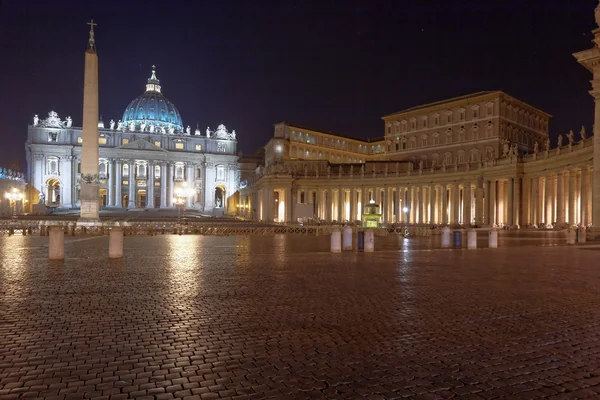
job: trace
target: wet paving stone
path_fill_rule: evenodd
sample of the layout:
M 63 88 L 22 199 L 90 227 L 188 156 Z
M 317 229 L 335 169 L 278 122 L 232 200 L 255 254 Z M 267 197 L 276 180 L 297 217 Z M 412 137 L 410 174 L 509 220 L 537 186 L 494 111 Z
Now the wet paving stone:
M 562 246 L 561 238 L 505 237 L 499 243 L 510 246 L 498 249 L 460 250 L 437 250 L 437 238 L 376 238 L 376 253 L 328 253 L 329 237 L 213 237 L 168 235 L 152 237 L 125 237 L 124 259 L 108 260 L 108 237 L 66 237 L 65 262 L 47 261 L 47 237 L 0 237 L 0 400 L 24 398 L 73 399 L 206 399 L 421 398 L 434 399 L 555 398 L 600 398 L 600 260 L 597 252 Z

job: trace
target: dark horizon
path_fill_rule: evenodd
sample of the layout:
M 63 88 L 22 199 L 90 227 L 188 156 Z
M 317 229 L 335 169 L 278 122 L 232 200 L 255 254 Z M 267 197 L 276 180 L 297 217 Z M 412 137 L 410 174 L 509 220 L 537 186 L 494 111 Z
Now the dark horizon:
M 488 4 L 469 0 L 458 3 L 435 1 L 428 2 L 360 1 L 264 1 L 258 6 L 237 0 L 221 4 L 153 1 L 120 3 L 113 0 L 82 2 L 71 0 L 45 2 L 0 1 L 0 76 L 0 121 L 3 128 L 0 166 L 25 165 L 24 142 L 34 114 L 44 119 L 52 109 L 63 119 L 70 115 L 75 126 L 81 126 L 83 83 L 83 66 L 89 19 L 94 17 L 100 70 L 100 111 L 106 127 L 110 119 L 119 120 L 130 101 L 141 94 L 154 64 L 165 95 L 179 109 L 185 125 L 215 128 L 220 122 L 237 132 L 240 151 L 250 155 L 273 135 L 273 124 L 283 121 L 363 139 L 381 137 L 385 131 L 381 116 L 414 106 L 481 91 L 502 90 L 552 115 L 550 130 L 553 147 L 559 133 L 578 132 L 583 124 L 591 134 L 593 119 L 593 98 L 589 95 L 591 75 L 571 54 L 591 47 L 595 0 L 555 2 L 533 1 L 523 4 L 515 0 Z

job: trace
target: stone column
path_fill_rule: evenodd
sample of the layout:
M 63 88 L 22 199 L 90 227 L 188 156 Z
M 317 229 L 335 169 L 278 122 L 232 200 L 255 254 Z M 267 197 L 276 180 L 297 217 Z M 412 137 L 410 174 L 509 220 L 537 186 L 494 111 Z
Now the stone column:
M 588 172 L 587 165 L 581 168 L 579 185 L 580 189 L 580 214 L 579 221 L 582 225 L 586 225 L 588 220 L 587 207 L 588 209 L 587 200 L 587 195 L 589 188 L 587 184 Z
M 556 195 L 557 199 L 556 203 L 557 211 L 557 223 L 561 224 L 565 222 L 565 209 L 564 186 L 564 175 L 561 171 L 557 175 L 557 190 Z
M 284 202 L 285 200 L 284 209 L 285 214 L 284 217 L 284 222 L 297 222 L 292 220 L 294 219 L 293 213 L 293 209 L 295 201 L 293 200 L 292 189 L 293 188 L 289 187 L 285 189 L 284 194 Z
M 136 208 L 136 196 L 135 171 L 135 164 L 134 160 L 130 160 L 129 163 L 129 179 L 128 204 L 128 208 Z
M 569 194 L 568 199 L 568 221 L 569 225 L 573 225 L 577 223 L 576 216 L 576 208 L 575 204 L 576 194 L 576 179 L 577 171 L 572 169 L 568 171 L 569 176 L 568 191 Z
M 325 210 L 325 214 L 326 218 L 325 219 L 330 222 L 332 221 L 333 209 L 332 211 L 333 200 L 332 195 L 333 197 L 333 190 L 329 189 L 328 188 L 325 194 L 326 195 Z
M 498 216 L 497 209 L 498 211 L 497 202 L 497 180 L 490 180 L 490 190 L 489 211 L 489 224 L 491 225 L 498 224 Z
M 533 177 L 531 180 L 531 206 L 530 211 L 531 221 L 530 221 L 532 225 L 537 225 L 539 220 L 538 217 L 538 197 L 539 181 L 537 177 Z
M 407 207 L 408 211 L 408 213 L 404 213 L 406 221 L 404 221 L 408 224 L 414 223 L 413 215 L 414 211 L 413 202 L 413 190 L 412 186 L 408 186 L 406 189 L 406 202 L 405 206 Z
M 167 196 L 166 203 L 168 208 L 172 208 L 173 207 L 174 185 L 174 170 L 175 166 L 173 162 L 169 162 L 168 164 L 167 189 Z M 271 213 L 272 215 L 272 211 L 271 209 Z M 271 220 L 272 222 L 272 217 Z
M 505 189 L 505 185 L 504 180 L 498 180 L 497 183 L 497 223 L 500 224 L 500 223 L 505 224 L 507 223 L 507 215 L 506 217 L 507 203 Z
M 544 180 L 545 196 L 545 211 L 544 222 L 546 225 L 554 223 L 553 198 L 553 178 L 550 176 L 546 176 Z
M 482 211 L 483 217 L 482 224 L 487 225 L 491 225 L 491 217 L 490 212 L 491 214 L 490 199 L 490 186 L 491 184 L 489 180 L 484 181 L 484 191 L 483 195 L 484 199 L 483 206 L 483 213 Z
M 472 190 L 471 183 L 467 182 L 464 186 L 463 195 L 463 224 L 469 226 L 473 223 L 472 215 L 471 211 L 472 205 Z
M 440 188 L 441 198 L 441 214 L 442 216 L 441 220 L 442 224 L 446 225 L 449 223 L 448 212 L 448 191 L 447 186 L 446 184 L 442 184 Z
M 513 212 L 512 217 L 513 225 L 521 225 L 521 207 L 522 203 L 521 186 L 521 178 L 518 177 L 513 180 Z
M 187 186 L 190 190 L 194 188 L 194 165 L 190 163 L 186 163 L 186 176 Z M 193 196 L 186 196 L 186 206 L 187 208 L 191 208 L 193 203 Z M 223 201 L 224 203 L 227 201 L 224 197 Z M 228 204 L 222 204 L 225 208 Z
M 338 190 L 338 208 L 337 219 L 340 223 L 344 221 L 344 212 L 345 204 L 344 200 L 345 194 L 345 190 L 340 187 Z
M 115 206 L 120 208 L 123 207 L 122 202 L 122 165 L 121 167 L 122 159 L 116 159 L 115 162 L 116 166 L 115 171 L 115 177 L 114 182 L 115 180 Z
M 430 185 L 428 189 L 429 193 L 428 203 L 427 210 L 428 208 L 427 220 L 429 224 L 433 224 L 437 222 L 435 215 L 435 208 L 434 204 L 435 200 L 435 187 L 434 185 Z
M 148 163 L 147 178 L 147 195 L 146 208 L 150 208 L 150 209 L 154 208 L 154 188 L 155 190 L 154 181 L 154 164 L 152 161 Z
M 452 214 L 450 223 L 453 224 L 459 224 L 460 211 L 460 187 L 458 184 L 454 184 L 452 187 Z
M 72 208 L 72 187 L 73 187 L 71 178 L 73 177 L 72 170 L 72 165 L 73 155 L 61 156 L 61 163 L 59 171 L 62 178 L 62 188 L 61 205 L 66 208 Z
M 483 209 L 484 195 L 484 183 L 481 177 L 477 179 L 475 194 L 475 222 L 478 226 L 483 225 L 484 221 Z
M 160 208 L 162 209 L 167 208 L 167 166 L 166 162 L 162 161 L 160 163 Z
M 507 212 L 507 218 L 506 222 L 509 226 L 513 226 L 515 224 L 514 217 L 514 178 L 509 178 L 507 181 L 507 199 L 508 203 Z
M 115 174 L 115 160 L 111 158 L 108 164 L 108 178 L 107 201 L 107 207 L 115 207 L 115 183 L 117 180 Z

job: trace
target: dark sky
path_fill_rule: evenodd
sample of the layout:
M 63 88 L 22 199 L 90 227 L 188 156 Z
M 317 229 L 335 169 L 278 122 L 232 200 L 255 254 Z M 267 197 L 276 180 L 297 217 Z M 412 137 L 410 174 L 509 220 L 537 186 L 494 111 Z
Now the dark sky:
M 589 93 L 591 74 L 576 62 L 571 53 L 591 47 L 595 0 L 558 1 L 544 0 L 459 1 L 417 0 L 334 0 L 183 1 L 81 0 L 64 1 L 0 0 L 0 166 L 16 161 L 23 165 L 27 125 L 35 112 L 44 118 L 52 108 L 62 117 L 73 116 L 74 125 L 81 126 L 84 58 L 90 16 L 98 23 L 96 34 L 100 73 L 100 111 L 105 121 L 120 119 L 129 102 L 142 93 L 152 65 L 156 63 L 164 94 L 178 107 L 185 125 L 215 128 L 220 122 L 236 130 L 243 153 L 251 153 L 272 136 L 274 122 L 286 121 L 361 138 L 382 136 L 384 128 L 380 116 L 416 105 L 483 90 L 503 90 L 553 115 L 550 128 L 552 137 L 573 128 L 577 133 L 583 124 L 591 132 L 594 105 Z

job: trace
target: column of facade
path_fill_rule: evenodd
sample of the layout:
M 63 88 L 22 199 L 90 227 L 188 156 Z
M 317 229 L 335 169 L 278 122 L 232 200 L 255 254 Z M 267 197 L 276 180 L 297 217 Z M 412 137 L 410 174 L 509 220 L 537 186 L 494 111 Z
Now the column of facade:
M 496 180 L 491 180 L 490 182 L 489 197 L 490 195 L 489 208 L 489 224 L 493 226 L 498 224 L 497 190 L 498 184 Z
M 585 166 L 581 168 L 580 175 L 579 183 L 580 197 L 580 212 L 579 221 L 582 225 L 586 225 L 588 217 L 587 208 L 587 194 L 589 190 L 587 183 L 588 174 L 587 167 Z
M 507 220 L 506 219 L 506 212 L 507 206 L 505 192 L 505 186 L 503 180 L 497 180 L 497 188 L 496 186 L 497 194 L 497 212 L 496 210 L 497 218 L 497 224 L 506 224 Z
M 115 159 L 115 177 L 114 181 L 115 193 L 115 207 L 123 207 L 122 200 L 122 179 L 123 181 L 122 172 L 122 159 Z
M 453 213 L 451 223 L 454 224 L 459 224 L 460 214 L 460 188 L 459 184 L 454 184 L 453 187 L 453 194 L 452 207 Z
M 552 201 L 553 201 L 552 197 L 552 193 L 553 181 L 551 176 L 545 176 L 544 179 L 544 183 L 545 205 L 545 210 L 544 221 L 545 225 L 554 224 L 553 206 Z
M 194 165 L 191 163 L 186 163 L 186 175 L 187 186 L 190 190 L 194 188 Z M 186 194 L 186 207 L 191 208 L 193 203 L 193 196 L 187 196 Z M 227 201 L 224 197 L 223 201 L 224 203 L 223 205 L 226 209 L 227 205 L 226 203 Z
M 436 195 L 435 187 L 433 184 L 428 187 L 428 195 L 429 193 L 428 201 L 427 210 L 428 208 L 427 219 L 427 223 L 432 224 L 436 223 L 438 222 L 436 217 L 435 214 L 436 209 L 435 205 L 435 201 Z
M 167 195 L 166 204 L 169 208 L 173 207 L 174 187 L 174 171 L 175 165 L 173 162 L 169 162 L 167 166 L 168 167 L 167 184 Z
M 167 207 L 167 166 L 166 162 L 162 161 L 160 163 L 160 208 L 163 209 Z
M 510 177 L 507 181 L 507 200 L 508 204 L 507 209 L 507 215 L 506 224 L 512 227 L 515 223 L 514 216 L 515 201 L 514 203 L 514 191 L 515 179 Z
M 128 208 L 136 208 L 135 195 L 135 164 L 134 160 L 129 160 L 128 162 L 129 168 L 129 172 L 128 185 L 129 189 L 128 194 Z
M 362 220 L 362 216 L 364 207 L 364 190 L 361 188 L 356 188 L 356 207 L 355 220 Z
M 577 171 L 573 169 L 568 171 L 569 176 L 568 191 L 568 221 L 569 225 L 575 225 L 578 221 L 576 217 L 576 198 L 577 184 L 576 186 Z
M 284 212 L 283 221 L 287 223 L 288 222 L 296 222 L 294 216 L 293 209 L 296 202 L 294 198 L 294 194 L 298 195 L 297 194 L 297 188 L 293 192 L 291 187 L 284 189 Z M 281 220 L 281 215 L 280 218 Z
M 154 208 L 154 197 L 155 183 L 154 164 L 151 160 L 148 164 L 147 179 L 147 195 L 146 208 Z
M 491 225 L 490 210 L 491 209 L 490 204 L 490 188 L 491 184 L 489 180 L 484 181 L 483 203 L 482 220 L 482 224 L 487 225 Z
M 513 180 L 513 213 L 512 215 L 513 225 L 522 225 L 522 214 L 521 209 L 522 211 L 522 206 L 523 198 L 521 190 L 521 178 L 518 177 Z
M 107 207 L 115 207 L 115 189 L 116 185 L 115 183 L 117 180 L 115 174 L 115 160 L 111 158 L 107 161 L 109 162 L 108 167 L 108 178 L 107 201 Z
M 472 187 L 470 182 L 468 182 L 464 185 L 463 194 L 463 224 L 468 226 L 472 224 L 473 220 L 472 219 L 472 212 L 471 214 L 472 206 Z
M 587 189 L 586 191 L 587 195 L 587 199 L 586 224 L 588 225 L 594 223 L 594 214 L 596 208 L 593 205 L 593 199 L 599 199 L 596 197 L 592 197 L 596 194 L 593 189 L 595 172 L 590 166 L 587 170 Z M 599 225 L 598 220 L 596 220 L 596 225 Z
M 478 178 L 476 186 L 475 195 L 475 222 L 477 226 L 483 225 L 484 221 L 484 211 L 483 213 L 484 205 L 484 193 L 485 191 L 484 186 L 484 182 L 482 178 Z
M 440 188 L 441 211 L 441 223 L 445 225 L 447 225 L 449 221 L 448 216 L 448 199 L 447 186 L 446 184 L 442 184 Z
M 414 222 L 413 221 L 412 217 L 413 213 L 412 208 L 413 210 L 412 197 L 413 192 L 411 186 L 407 186 L 405 189 L 405 196 L 406 198 L 404 207 L 405 206 L 406 207 L 408 211 L 403 213 L 405 219 L 405 223 L 409 224 Z
M 530 219 L 530 223 L 537 226 L 539 222 L 538 216 L 539 216 L 538 210 L 539 196 L 538 192 L 539 188 L 539 178 L 534 176 L 531 180 L 531 190 Z
M 60 204 L 64 207 L 68 208 L 72 208 L 72 192 L 73 188 L 72 181 L 72 164 L 73 156 L 69 155 L 65 156 L 61 156 L 60 159 L 61 164 L 59 168 L 60 173 L 62 177 L 62 195 L 60 200 Z
M 564 184 L 564 172 L 559 172 L 556 177 L 557 183 L 556 188 L 557 186 L 556 197 L 556 208 L 557 210 L 556 215 L 557 215 L 556 219 L 557 223 L 561 224 L 565 222 L 565 207 Z

